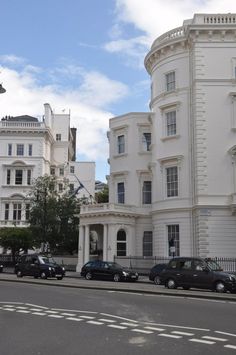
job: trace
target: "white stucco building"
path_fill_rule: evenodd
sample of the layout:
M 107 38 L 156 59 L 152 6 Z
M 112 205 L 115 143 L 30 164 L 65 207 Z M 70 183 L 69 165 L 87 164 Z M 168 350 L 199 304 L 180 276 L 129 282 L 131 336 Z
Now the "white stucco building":
M 82 183 L 86 188 L 81 189 L 78 193 L 77 197 L 85 197 L 94 196 L 95 182 L 95 162 L 76 162 L 76 129 L 70 127 L 70 114 L 55 114 L 52 110 L 49 104 L 44 104 L 45 112 L 42 120 L 27 115 L 14 117 L 5 117 L 0 122 L 0 227 L 27 226 L 27 218 L 30 206 L 28 197 L 33 180 L 40 176 L 46 175 L 55 175 L 58 179 L 58 191 L 63 192 L 64 179 L 69 179 L 69 188 L 73 191 Z
M 104 260 L 112 260 L 115 255 L 157 256 L 184 255 L 235 257 L 236 253 L 236 114 L 236 14 L 197 14 L 190 20 L 184 21 L 183 26 L 166 33 L 156 39 L 145 59 L 145 66 L 151 78 L 151 90 L 150 113 L 131 113 L 110 119 L 110 130 L 108 134 L 110 146 L 110 174 L 109 179 L 110 197 L 108 205 L 86 206 L 81 211 L 81 219 L 78 268 L 91 257 L 91 238 L 97 238 L 98 248 Z

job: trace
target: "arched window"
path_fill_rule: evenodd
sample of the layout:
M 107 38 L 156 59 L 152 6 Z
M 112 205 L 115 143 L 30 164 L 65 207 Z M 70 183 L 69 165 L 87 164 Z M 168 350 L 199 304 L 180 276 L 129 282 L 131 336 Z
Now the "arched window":
M 153 240 L 152 231 L 145 231 L 143 237 L 143 256 L 152 256 L 153 254 Z
M 126 256 L 127 249 L 126 236 L 126 232 L 123 230 L 119 230 L 117 234 L 117 256 Z

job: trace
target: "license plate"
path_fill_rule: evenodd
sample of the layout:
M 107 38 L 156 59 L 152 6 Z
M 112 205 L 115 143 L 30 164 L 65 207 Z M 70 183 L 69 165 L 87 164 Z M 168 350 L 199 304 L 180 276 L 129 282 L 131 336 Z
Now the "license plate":
M 62 275 L 61 274 L 57 274 L 54 276 L 58 277 L 62 277 Z
M 131 278 L 136 278 L 136 276 L 134 275 L 132 275 Z

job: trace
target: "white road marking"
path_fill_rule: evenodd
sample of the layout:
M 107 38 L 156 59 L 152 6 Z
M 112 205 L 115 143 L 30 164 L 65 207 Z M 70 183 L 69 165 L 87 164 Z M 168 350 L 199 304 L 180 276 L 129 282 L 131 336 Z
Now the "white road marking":
M 183 335 L 188 336 L 194 336 L 194 334 L 192 333 L 183 332 L 179 331 L 172 331 L 173 334 Z
M 114 318 L 122 320 L 122 321 L 126 321 L 134 323 L 139 323 L 135 320 L 134 320 L 122 317 L 109 314 L 103 313 L 100 314 L 103 316 L 105 316 Z
M 24 310 L 16 310 L 17 313 L 26 313 L 26 314 L 30 313 L 30 311 Z
M 116 325 L 112 324 L 109 324 L 108 327 L 119 329 L 127 329 L 127 327 L 123 326 Z
M 222 334 L 222 335 L 226 335 L 234 337 L 236 337 L 236 334 L 226 332 L 216 331 L 215 332 L 215 333 Z
M 64 316 L 53 314 L 49 314 L 48 317 L 57 318 L 64 318 Z
M 135 323 L 131 323 L 123 322 L 120 324 L 123 325 L 132 327 L 136 327 L 139 325 Z
M 30 311 L 39 312 L 43 311 L 43 309 L 37 308 L 30 308 Z
M 94 321 L 90 320 L 91 321 L 87 321 L 87 323 L 95 325 L 104 325 L 104 323 L 98 321 Z
M 110 323 L 115 323 L 116 321 L 108 319 L 101 318 L 100 320 L 99 318 L 100 321 Z
M 57 314 L 59 312 L 55 311 L 47 310 L 44 312 L 52 314 Z
M 16 306 L 17 309 L 27 309 L 29 307 L 20 306 Z
M 151 334 L 154 332 L 150 330 L 148 331 L 149 330 L 136 329 L 131 329 L 131 331 L 141 333 L 147 334 Z
M 160 336 L 172 338 L 179 339 L 183 337 L 179 335 L 175 335 L 162 333 L 157 335 Z
M 146 324 L 152 326 L 156 326 L 169 327 L 173 328 L 186 329 L 191 330 L 206 331 L 206 332 L 210 331 L 210 329 L 198 328 L 191 327 L 181 326 L 173 325 L 169 324 L 155 323 L 147 323 L 146 321 Z
M 225 348 L 235 349 L 236 351 L 236 346 L 234 345 L 224 345 Z
M 65 318 L 68 320 L 77 321 L 78 322 L 83 320 L 83 319 L 71 317 Z
M 49 308 L 47 307 L 41 306 L 33 304 L 26 303 L 26 305 L 31 307 L 40 308 L 40 310 L 44 310 Z
M 16 309 L 12 308 L 5 308 L 5 307 L 2 309 L 9 311 L 16 311 Z
M 38 312 L 32 312 L 33 315 L 37 315 L 44 316 L 46 315 L 46 313 Z
M 189 341 L 193 342 L 202 343 L 210 345 L 212 345 L 216 343 L 213 341 L 209 341 L 200 339 L 196 339 L 192 338 L 194 339 L 189 339 Z
M 161 328 L 146 326 L 143 328 L 156 331 L 161 331 L 159 332 L 166 330 L 162 328 Z
M 67 316 L 73 317 L 77 315 L 76 314 L 68 313 L 61 313 L 62 315 Z
M 96 317 L 88 316 L 80 316 L 81 318 L 88 319 L 94 319 Z
M 208 336 L 204 336 L 201 338 L 215 341 L 220 341 L 224 342 L 228 340 L 227 339 L 214 337 Z

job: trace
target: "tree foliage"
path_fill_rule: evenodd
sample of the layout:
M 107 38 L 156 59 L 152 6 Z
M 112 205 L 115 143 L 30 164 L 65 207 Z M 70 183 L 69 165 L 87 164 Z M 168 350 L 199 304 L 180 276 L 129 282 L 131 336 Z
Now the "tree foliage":
M 14 262 L 17 254 L 18 256 L 21 251 L 27 252 L 28 249 L 32 249 L 37 246 L 37 242 L 34 238 L 29 228 L 9 227 L 5 227 L 7 228 L 1 228 L 0 231 L 0 245 L 4 248 L 11 251 L 13 258 Z
M 36 179 L 33 186 L 31 194 L 31 206 L 29 222 L 30 223 L 30 227 L 37 240 L 42 243 L 48 243 L 50 246 L 50 251 L 53 252 L 66 251 L 72 253 L 77 250 L 78 232 L 79 219 L 75 216 L 79 214 L 79 210 L 76 196 L 70 192 L 67 180 L 64 181 L 64 190 L 60 195 L 57 190 L 57 181 L 55 177 L 46 175 Z
M 103 189 L 95 194 L 95 198 L 97 203 L 105 203 L 109 202 L 109 190 L 108 185 L 105 185 Z

